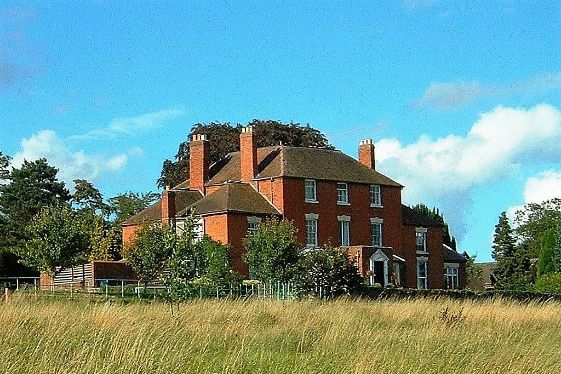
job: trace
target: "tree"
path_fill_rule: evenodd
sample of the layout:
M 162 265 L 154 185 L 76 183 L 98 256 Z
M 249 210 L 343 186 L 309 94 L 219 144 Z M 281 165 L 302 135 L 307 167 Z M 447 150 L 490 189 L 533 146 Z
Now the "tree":
M 17 252 L 23 263 L 39 271 L 44 271 L 53 277 L 57 267 L 66 268 L 85 262 L 89 246 L 89 238 L 84 227 L 78 216 L 65 203 L 43 207 L 39 213 L 26 228 L 27 240 L 24 247 Z
M 114 224 L 119 224 L 134 215 L 138 213 L 159 199 L 160 195 L 154 192 L 142 193 L 137 193 L 129 192 L 127 193 L 118 195 L 109 199 L 109 211 L 115 215 L 114 220 Z
M 169 228 L 163 228 L 160 224 L 156 223 L 144 226 L 140 229 L 134 241 L 125 250 L 124 256 L 133 269 L 146 286 L 148 282 L 156 280 L 164 268 L 166 259 L 172 254 L 175 240 L 175 232 Z
M 482 281 L 483 277 L 483 270 L 481 266 L 475 262 L 477 256 L 471 256 L 466 252 L 464 251 L 463 255 L 467 260 L 465 265 L 467 281 L 466 284 L 478 283 Z
M 330 246 L 308 251 L 302 258 L 298 265 L 298 271 L 296 272 L 294 281 L 297 288 L 306 293 L 334 296 L 345 294 L 349 295 L 354 293 L 361 288 L 363 280 L 358 274 L 358 270 L 354 265 L 350 263 L 348 253 L 346 250 L 331 248 Z
M 196 266 L 196 272 L 199 279 L 205 284 L 215 286 L 228 284 L 229 283 L 239 281 L 239 275 L 233 272 L 229 259 L 229 251 L 228 247 L 211 239 L 207 236 L 204 237 L 194 245 L 197 256 L 199 260 Z
M 229 123 L 212 122 L 208 124 L 197 123 L 193 126 L 188 136 L 188 140 L 181 143 L 175 156 L 175 161 L 165 160 L 163 164 L 161 175 L 157 182 L 159 187 L 174 186 L 188 179 L 189 171 L 189 144 L 191 136 L 195 134 L 206 134 L 210 142 L 210 162 L 213 163 L 218 161 L 228 154 L 239 150 L 239 134 L 241 130 L 242 124 L 233 125 Z M 312 128 L 309 124 L 303 125 L 296 123 L 284 124 L 278 121 L 270 120 L 265 121 L 256 119 L 247 124 L 254 127 L 258 147 L 283 144 L 289 146 L 325 148 L 334 149 L 325 136 L 319 130 Z
M 1 150 L 0 153 L 0 181 L 3 180 L 7 179 L 9 175 L 8 167 L 10 162 L 10 157 L 6 155 L 4 155 Z
M 109 208 L 103 201 L 103 197 L 99 190 L 86 180 L 82 179 L 74 179 L 75 187 L 75 191 L 72 197 L 73 204 L 77 206 L 78 210 L 82 210 L 91 211 L 97 214 L 104 214 L 108 212 Z
M 559 255 L 560 250 L 557 246 L 557 241 L 556 228 L 551 228 L 545 232 L 542 238 L 541 250 L 538 261 L 538 276 L 551 273 L 557 272 L 561 272 L 561 268 L 557 262 Z
M 520 259 L 516 256 L 521 252 L 516 250 L 515 241 L 513 235 L 513 231 L 509 222 L 506 212 L 502 212 L 499 217 L 499 221 L 495 227 L 492 256 L 496 260 L 497 264 L 494 273 L 496 280 L 496 287 L 507 289 L 512 288 L 520 272 Z
M 542 238 L 547 230 L 557 227 L 561 222 L 561 199 L 554 199 L 539 203 L 531 203 L 524 206 L 524 208 L 516 212 L 515 222 L 516 228 L 515 232 L 520 243 L 524 243 L 527 247 L 531 258 L 538 258 L 540 254 L 542 246 Z
M 294 266 L 299 260 L 301 251 L 297 243 L 295 234 L 296 232 L 292 223 L 286 220 L 271 219 L 259 225 L 257 232 L 253 235 L 246 238 L 244 244 L 247 251 L 245 255 L 245 259 L 249 266 L 253 276 L 262 281 L 271 282 L 279 281 L 284 282 L 291 280 L 294 272 Z

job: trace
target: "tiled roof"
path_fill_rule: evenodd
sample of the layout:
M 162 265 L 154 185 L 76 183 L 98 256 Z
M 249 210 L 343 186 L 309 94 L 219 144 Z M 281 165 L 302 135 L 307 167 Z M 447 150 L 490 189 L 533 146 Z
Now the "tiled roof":
M 374 184 L 402 187 L 400 184 L 382 174 L 363 165 L 355 159 L 339 151 L 317 148 L 275 146 L 269 147 L 257 148 L 258 165 L 256 179 L 275 177 L 292 177 Z M 240 152 L 233 152 L 211 167 L 209 184 L 219 184 L 228 181 L 240 181 Z
M 161 199 L 155 203 L 123 222 L 123 225 L 127 225 L 140 224 L 147 221 L 161 220 Z M 193 204 L 202 198 L 200 191 L 184 190 L 175 190 L 174 187 L 175 195 L 175 208 L 176 212 L 182 211 L 187 207 Z
M 273 206 L 259 193 L 251 186 L 245 183 L 229 183 L 224 185 L 212 193 L 206 196 L 197 202 L 179 212 L 177 216 L 185 216 L 190 209 L 195 209 L 196 214 L 203 215 L 215 213 L 231 212 L 235 212 L 270 215 L 279 215 L 278 210 Z
M 464 262 L 468 260 L 461 254 L 460 254 L 452 249 L 446 245 L 443 245 L 443 252 L 444 262 Z
M 427 226 L 444 226 L 440 222 L 432 220 L 426 215 L 415 210 L 405 205 L 402 205 L 402 222 L 404 225 Z

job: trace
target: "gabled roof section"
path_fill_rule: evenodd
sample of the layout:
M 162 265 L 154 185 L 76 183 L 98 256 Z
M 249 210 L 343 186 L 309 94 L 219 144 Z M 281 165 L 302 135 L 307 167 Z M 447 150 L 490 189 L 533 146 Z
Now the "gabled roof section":
M 463 255 L 457 252 L 448 246 L 447 245 L 443 245 L 443 252 L 444 262 L 465 262 L 468 260 Z
M 256 179 L 276 177 L 291 177 L 373 184 L 385 185 L 399 187 L 403 186 L 382 174 L 365 166 L 355 159 L 339 151 L 317 148 L 275 146 L 258 148 L 257 152 L 258 164 Z M 240 181 L 240 152 L 233 152 L 211 167 L 209 184 L 218 184 L 230 181 Z
M 141 224 L 148 221 L 155 221 L 161 219 L 161 199 L 149 206 L 140 212 L 123 222 L 122 225 L 132 225 Z M 175 211 L 178 212 L 200 200 L 203 197 L 199 191 L 187 190 L 176 190 L 177 186 L 173 190 L 175 193 Z
M 443 226 L 443 224 L 437 221 L 434 221 L 424 214 L 417 211 L 405 205 L 402 205 L 402 222 L 404 225 L 421 226 Z
M 189 210 L 194 209 L 197 215 L 205 215 L 217 213 L 235 212 L 244 213 L 270 215 L 280 215 L 279 211 L 272 205 L 259 193 L 250 185 L 246 183 L 229 183 L 224 185 L 212 193 L 206 196 L 197 202 L 179 212 L 178 216 L 185 216 Z

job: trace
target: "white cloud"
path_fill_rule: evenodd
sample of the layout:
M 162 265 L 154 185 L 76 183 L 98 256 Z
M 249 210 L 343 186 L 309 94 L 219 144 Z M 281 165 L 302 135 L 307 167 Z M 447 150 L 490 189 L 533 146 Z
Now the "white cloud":
M 561 154 L 548 151 L 557 147 L 561 138 L 561 111 L 551 105 L 541 104 L 529 109 L 498 107 L 487 113 L 483 113 L 464 136 L 450 135 L 437 139 L 421 136 L 415 143 L 403 145 L 396 139 L 383 139 L 376 143 L 376 158 L 380 170 L 392 176 L 406 186 L 403 197 L 406 203 L 431 200 L 439 202 L 449 215 L 455 216 L 454 221 L 450 220 L 453 227 L 462 228 L 465 212 L 471 208 L 470 191 L 479 184 L 499 179 L 517 170 L 535 154 L 541 155 L 543 161 L 561 162 Z M 543 182 L 544 186 L 554 186 Z
M 81 150 L 74 151 L 66 141 L 62 139 L 52 130 L 43 130 L 28 138 L 21 140 L 21 150 L 13 156 L 12 166 L 17 167 L 21 166 L 24 160 L 33 161 L 42 158 L 46 158 L 49 164 L 59 169 L 59 179 L 63 180 L 68 184 L 74 179 L 80 178 L 92 181 L 105 172 L 116 172 L 124 168 L 130 156 L 136 156 L 142 151 L 138 149 L 133 149 L 127 154 L 116 155 L 108 158 L 97 154 L 89 154 Z
M 528 179 L 525 184 L 524 195 L 525 203 L 539 203 L 556 198 L 561 198 L 561 172 L 556 172 L 552 170 L 548 170 L 541 173 Z
M 484 84 L 477 81 L 467 82 L 463 81 L 449 82 L 432 82 L 420 98 L 413 103 L 413 107 L 424 108 L 431 108 L 439 110 L 454 108 L 470 103 L 484 97 L 491 96 L 498 96 L 513 93 L 528 93 L 545 92 L 557 89 L 561 89 L 561 72 L 549 74 L 539 74 L 524 80 L 507 84 Z
M 87 140 L 103 138 L 111 138 L 119 136 L 133 135 L 139 132 L 144 132 L 164 126 L 165 122 L 185 115 L 185 110 L 179 106 L 174 108 L 170 108 L 133 117 L 125 117 L 113 119 L 106 127 L 90 131 L 84 134 L 75 135 L 70 138 L 80 140 Z

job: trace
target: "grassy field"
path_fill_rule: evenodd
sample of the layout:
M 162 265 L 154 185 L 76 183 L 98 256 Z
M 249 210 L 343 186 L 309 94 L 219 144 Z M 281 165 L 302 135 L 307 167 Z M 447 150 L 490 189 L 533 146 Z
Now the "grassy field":
M 30 297 L 14 297 L 9 303 L 0 303 L 0 373 L 280 373 L 556 373 L 561 371 L 561 303 L 523 304 L 505 301 L 463 302 L 444 300 L 406 300 L 373 302 L 344 300 L 323 303 L 311 301 L 295 302 L 261 301 L 199 301 L 183 304 L 173 317 L 167 304 L 133 303 L 126 305 L 111 303 L 38 299 Z

